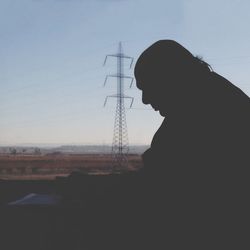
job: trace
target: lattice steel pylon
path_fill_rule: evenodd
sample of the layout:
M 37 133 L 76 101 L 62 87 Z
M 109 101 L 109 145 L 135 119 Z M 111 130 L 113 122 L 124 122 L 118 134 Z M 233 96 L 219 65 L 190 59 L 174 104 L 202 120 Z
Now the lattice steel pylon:
M 126 120 L 126 115 L 124 102 L 124 98 L 131 99 L 130 107 L 132 107 L 133 102 L 135 98 L 128 96 L 124 95 L 124 79 L 131 79 L 130 88 L 133 83 L 133 77 L 128 76 L 124 75 L 123 70 L 124 72 L 124 68 L 123 59 L 127 59 L 131 60 L 130 67 L 131 68 L 133 62 L 133 58 L 123 54 L 121 42 L 120 41 L 117 55 L 113 54 L 105 56 L 104 65 L 105 65 L 108 57 L 117 57 L 117 74 L 107 75 L 105 79 L 104 84 L 105 85 L 109 77 L 113 77 L 117 78 L 117 93 L 113 95 L 107 96 L 105 100 L 104 105 L 105 106 L 109 97 L 117 98 L 117 102 L 115 115 L 114 130 L 112 148 L 112 154 L 114 158 L 114 166 L 119 168 L 128 166 L 128 157 L 127 157 L 129 150 L 128 134 Z

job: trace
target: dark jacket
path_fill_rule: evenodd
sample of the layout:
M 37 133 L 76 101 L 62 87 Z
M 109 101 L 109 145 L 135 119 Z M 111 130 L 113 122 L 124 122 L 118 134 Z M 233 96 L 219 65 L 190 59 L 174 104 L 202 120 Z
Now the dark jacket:
M 143 173 L 146 180 L 145 189 L 148 194 L 148 198 L 153 204 L 157 214 L 161 214 L 159 221 L 163 221 L 165 217 L 169 231 L 173 233 L 173 237 L 180 239 L 186 237 L 193 242 L 199 238 L 206 246 L 206 242 L 215 243 L 216 235 L 220 235 L 220 241 L 224 247 L 233 244 L 232 239 L 236 243 L 240 241 L 239 237 L 246 235 L 246 231 L 243 227 L 248 216 L 248 201 L 250 193 L 249 187 L 250 151 L 250 98 L 230 82 L 219 75 L 212 72 L 204 81 L 205 88 L 201 98 L 197 101 L 197 105 L 183 105 L 183 113 L 179 113 L 174 116 L 166 117 L 153 138 L 150 148 L 143 155 L 144 168 Z M 179 229 L 174 233 L 172 229 L 178 225 Z M 180 227 L 185 231 L 180 233 Z M 246 243 L 247 238 L 241 240 Z

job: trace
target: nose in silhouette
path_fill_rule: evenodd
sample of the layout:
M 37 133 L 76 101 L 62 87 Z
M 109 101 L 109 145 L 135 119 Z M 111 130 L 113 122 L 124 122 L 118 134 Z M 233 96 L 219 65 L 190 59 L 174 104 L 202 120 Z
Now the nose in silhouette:
M 148 95 L 148 94 L 145 93 L 145 91 L 142 91 L 142 100 L 143 104 L 148 105 L 146 104 L 150 104 L 149 98 L 150 99 Z

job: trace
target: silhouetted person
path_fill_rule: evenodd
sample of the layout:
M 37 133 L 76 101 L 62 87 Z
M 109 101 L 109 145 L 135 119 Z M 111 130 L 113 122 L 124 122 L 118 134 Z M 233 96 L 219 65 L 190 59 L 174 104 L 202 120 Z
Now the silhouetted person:
M 145 200 L 147 200 L 148 218 L 151 222 L 151 232 L 159 233 L 163 235 L 155 238 L 155 242 L 162 241 L 171 249 L 216 249 L 243 249 L 244 244 L 248 244 L 249 229 L 245 228 L 247 224 L 249 191 L 250 145 L 250 100 L 248 96 L 226 79 L 214 72 L 208 64 L 199 58 L 194 56 L 182 46 L 173 40 L 163 40 L 155 43 L 143 52 L 136 63 L 135 72 L 137 86 L 142 92 L 142 100 L 144 104 L 149 104 L 165 118 L 162 124 L 154 136 L 150 148 L 143 155 L 144 167 L 142 171 L 145 184 Z

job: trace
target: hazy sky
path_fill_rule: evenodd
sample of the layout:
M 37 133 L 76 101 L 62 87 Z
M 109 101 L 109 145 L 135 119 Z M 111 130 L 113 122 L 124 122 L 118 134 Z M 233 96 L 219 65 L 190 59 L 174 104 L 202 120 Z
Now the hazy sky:
M 181 43 L 194 54 L 202 56 L 214 69 L 218 73 L 224 76 L 250 95 L 250 31 L 249 27 L 250 21 L 250 1 L 246 0 L 174 0 L 157 0 L 151 1 L 139 0 L 0 0 L 0 7 L 0 128 L 0 144 L 39 143 L 57 143 L 61 144 L 82 143 L 112 143 L 113 130 L 116 101 L 110 99 L 104 109 L 103 104 L 106 96 L 116 93 L 116 83 L 114 79 L 109 81 L 104 89 L 103 84 L 106 74 L 116 73 L 116 60 L 110 59 L 105 67 L 102 66 L 106 54 L 116 53 L 119 41 L 122 41 L 124 52 L 136 60 L 142 51 L 154 42 L 160 39 L 174 39 Z M 149 144 L 155 131 L 159 126 L 163 118 L 157 113 L 141 103 L 141 92 L 134 86 L 131 90 L 127 81 L 125 85 L 126 94 L 135 98 L 133 109 L 127 109 L 127 119 L 129 138 L 130 143 Z M 128 75 L 133 76 L 133 70 L 125 63 L 125 71 Z M 125 107 L 130 107 L 128 102 Z

